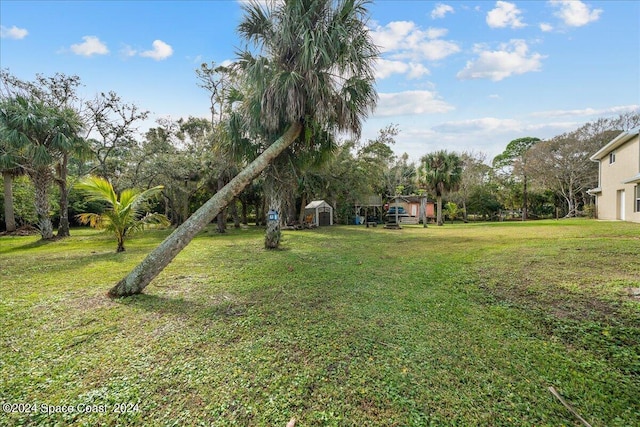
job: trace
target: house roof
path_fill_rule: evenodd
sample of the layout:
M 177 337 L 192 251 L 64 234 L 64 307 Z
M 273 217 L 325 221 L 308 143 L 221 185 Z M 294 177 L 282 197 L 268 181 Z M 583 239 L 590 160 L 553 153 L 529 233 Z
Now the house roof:
M 633 177 L 622 182 L 623 184 L 627 184 L 640 183 L 640 173 L 639 173 Z
M 390 203 L 395 203 L 395 199 L 396 200 L 401 203 L 401 202 L 412 203 L 421 203 L 422 199 L 427 199 L 427 203 L 432 203 L 434 202 L 428 200 L 427 196 L 404 195 L 400 195 L 395 198 L 392 197 L 390 200 Z
M 612 151 L 621 146 L 633 138 L 640 134 L 640 127 L 636 127 L 627 131 L 622 132 L 612 140 L 590 157 L 590 160 L 594 161 L 598 161 L 605 157 Z
M 315 209 L 319 207 L 331 207 L 328 203 L 323 200 L 317 200 L 310 202 L 307 206 L 306 204 L 305 209 Z
M 587 193 L 591 195 L 594 195 L 602 193 L 602 189 L 601 187 L 597 187 L 592 189 L 587 190 Z

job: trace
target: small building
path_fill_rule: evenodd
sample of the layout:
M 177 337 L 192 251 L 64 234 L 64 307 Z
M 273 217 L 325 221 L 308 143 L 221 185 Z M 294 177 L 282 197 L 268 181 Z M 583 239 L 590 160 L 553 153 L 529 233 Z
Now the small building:
M 589 158 L 599 164 L 599 176 L 598 187 L 587 191 L 596 197 L 596 215 L 598 219 L 640 222 L 640 127 L 620 134 Z
M 312 202 L 305 206 L 305 221 L 309 224 L 317 226 L 326 226 L 333 225 L 333 207 L 323 200 L 317 200 Z
M 400 223 L 407 224 L 419 224 L 426 215 L 427 221 L 435 217 L 435 205 L 433 201 L 429 201 L 426 197 L 416 196 L 397 196 L 396 198 L 391 200 L 388 207 L 397 206 L 403 209 L 407 214 L 399 218 Z M 424 208 L 427 212 L 423 212 L 423 202 L 424 204 Z
M 384 212 L 383 208 L 382 197 L 378 195 L 370 195 L 362 198 L 362 199 L 355 202 L 355 224 L 364 224 L 370 222 L 382 223 L 384 220 L 383 216 Z

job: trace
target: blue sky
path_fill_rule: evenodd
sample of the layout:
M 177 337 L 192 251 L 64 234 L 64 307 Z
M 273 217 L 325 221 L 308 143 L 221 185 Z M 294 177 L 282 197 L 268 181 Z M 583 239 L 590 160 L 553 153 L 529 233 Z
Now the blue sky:
M 365 124 L 362 138 L 374 138 L 380 129 L 393 122 L 401 129 L 394 149 L 398 155 L 406 151 L 413 160 L 436 149 L 484 151 L 489 161 L 513 139 L 525 136 L 548 138 L 574 129 L 591 120 L 640 109 L 640 1 L 418 1 L 386 0 L 371 3 L 369 28 L 382 53 L 377 69 L 378 108 Z M 33 79 L 36 73 L 79 75 L 84 83 L 83 95 L 88 98 L 99 92 L 114 90 L 125 100 L 151 112 L 151 119 L 140 127 L 141 132 L 153 125 L 156 118 L 209 117 L 209 99 L 206 92 L 197 86 L 195 71 L 203 61 L 221 63 L 235 59 L 235 51 L 243 45 L 235 30 L 242 16 L 240 1 L 55 1 L 1 0 L 0 5 L 0 65 L 22 79 Z

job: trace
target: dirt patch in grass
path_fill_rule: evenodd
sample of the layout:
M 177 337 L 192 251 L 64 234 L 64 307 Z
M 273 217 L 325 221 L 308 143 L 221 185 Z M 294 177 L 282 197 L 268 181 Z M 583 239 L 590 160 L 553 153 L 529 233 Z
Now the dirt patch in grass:
M 484 257 L 476 266 L 475 270 L 486 299 L 485 303 L 504 305 L 520 310 L 540 326 L 540 332 L 560 340 L 568 345 L 596 353 L 622 371 L 640 376 L 640 305 L 628 291 L 629 287 L 640 285 L 640 265 L 637 238 L 628 236 L 590 238 L 586 236 L 568 236 L 552 245 L 546 238 L 528 240 L 524 246 L 521 241 L 502 248 Z

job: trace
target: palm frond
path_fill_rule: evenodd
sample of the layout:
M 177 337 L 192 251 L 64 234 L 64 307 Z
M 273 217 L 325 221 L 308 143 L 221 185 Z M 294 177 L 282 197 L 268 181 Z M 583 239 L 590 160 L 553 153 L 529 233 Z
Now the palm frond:
M 75 187 L 89 195 L 88 200 L 93 201 L 103 201 L 107 203 L 112 207 L 116 206 L 118 203 L 118 198 L 111 184 L 105 178 L 94 176 L 89 176 L 76 184 Z

